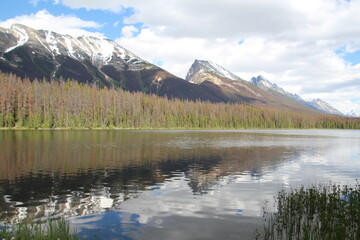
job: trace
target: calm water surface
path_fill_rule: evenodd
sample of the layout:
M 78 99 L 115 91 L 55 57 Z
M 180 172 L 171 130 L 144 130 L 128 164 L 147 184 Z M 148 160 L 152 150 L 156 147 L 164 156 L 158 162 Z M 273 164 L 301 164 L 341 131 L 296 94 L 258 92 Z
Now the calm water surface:
M 360 178 L 360 131 L 340 130 L 263 130 L 229 131 L 121 131 L 117 130 L 97 131 L 80 130 L 78 131 L 0 131 L 0 225 L 7 221 L 13 223 L 20 221 L 41 221 L 51 217 L 66 216 L 81 238 L 94 239 L 252 239 L 254 230 L 262 227 L 262 209 L 266 200 L 272 200 L 278 189 L 331 181 L 340 184 L 353 183 Z

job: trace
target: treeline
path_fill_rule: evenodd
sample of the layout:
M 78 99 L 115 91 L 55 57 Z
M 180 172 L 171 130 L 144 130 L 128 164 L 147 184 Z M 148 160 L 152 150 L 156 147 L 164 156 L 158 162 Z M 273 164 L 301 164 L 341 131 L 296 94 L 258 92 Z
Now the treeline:
M 171 99 L 140 93 L 134 93 L 112 88 L 99 88 L 94 85 L 81 84 L 75 81 L 30 81 L 26 79 L 22 80 L 13 75 L 0 74 L 0 127 L 58 128 L 186 128 L 231 128 L 235 129 L 252 128 L 327 128 L 360 129 L 360 119 L 347 118 L 320 114 L 316 116 L 280 110 L 254 107 L 242 104 L 233 104 L 185 101 L 177 99 Z

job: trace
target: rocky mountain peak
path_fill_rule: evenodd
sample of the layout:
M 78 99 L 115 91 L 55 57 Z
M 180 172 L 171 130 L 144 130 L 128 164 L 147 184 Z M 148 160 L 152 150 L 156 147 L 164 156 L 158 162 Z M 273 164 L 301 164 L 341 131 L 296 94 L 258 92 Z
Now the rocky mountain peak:
M 262 90 L 269 91 L 273 91 L 278 92 L 285 95 L 286 95 L 290 94 L 288 93 L 276 84 L 272 83 L 268 80 L 262 76 L 260 75 L 257 77 L 253 77 L 250 82 L 254 85 L 262 89 Z
M 328 103 L 318 98 L 309 102 L 310 105 L 316 109 L 325 113 L 333 114 L 338 115 L 345 115 L 339 111 Z
M 227 78 L 231 80 L 243 80 L 230 71 L 224 68 L 219 65 L 207 60 L 195 60 L 188 72 L 186 78 L 187 81 L 193 82 L 193 78 L 196 74 L 205 72 L 210 73 L 217 75 L 221 77 Z
M 84 61 L 85 59 L 100 67 L 109 64 L 114 63 L 118 64 L 119 62 L 123 65 L 128 65 L 131 67 L 137 64 L 148 64 L 148 63 L 129 51 L 123 48 L 111 40 L 89 36 L 73 37 L 69 35 L 64 35 L 46 30 L 36 30 L 20 24 L 14 24 L 8 29 L 0 29 L 1 39 L 6 38 L 6 42 L 0 45 L 0 53 L 9 53 L 25 45 L 30 45 L 35 50 L 41 50 L 39 51 L 32 51 L 36 54 L 49 55 L 55 60 L 58 56 L 66 56 L 79 61 Z
M 343 114 L 328 103 L 318 98 L 311 101 L 307 101 L 297 94 L 290 93 L 286 91 L 280 87 L 278 85 L 271 82 L 262 76 L 260 74 L 258 77 L 254 77 L 251 79 L 251 83 L 256 86 L 270 93 L 275 95 L 280 93 L 281 94 L 285 95 L 307 106 L 317 110 L 325 113 L 339 115 L 343 115 Z
M 252 77 L 250 82 L 254 85 L 258 85 L 259 83 L 263 81 L 268 82 L 262 75 L 257 76 L 259 77 Z

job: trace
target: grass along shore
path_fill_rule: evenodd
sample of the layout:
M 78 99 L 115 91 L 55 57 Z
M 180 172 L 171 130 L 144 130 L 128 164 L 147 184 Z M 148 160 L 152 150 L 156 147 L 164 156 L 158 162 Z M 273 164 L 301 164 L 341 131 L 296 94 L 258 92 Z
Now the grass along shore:
M 132 130 L 360 130 L 360 129 L 347 129 L 327 128 L 289 128 L 291 127 L 283 128 L 263 128 L 259 127 L 239 128 L 230 128 L 216 127 L 210 128 L 188 127 L 56 127 L 52 128 L 46 127 L 24 127 L 0 127 L 0 131 L 10 130 L 17 131 L 25 130 L 42 131 L 46 131 L 77 130 L 125 130 L 123 131 Z
M 55 240 L 59 239 L 64 240 L 75 240 L 79 239 L 76 234 L 71 231 L 70 228 L 69 223 L 63 219 L 58 220 L 48 220 L 46 224 L 34 223 L 21 223 L 11 227 L 6 226 L 2 230 L 0 227 L 0 239 L 10 240 Z
M 264 229 L 261 234 L 258 234 L 257 239 L 274 240 L 325 240 L 356 240 L 360 239 L 360 186 L 358 182 L 355 186 L 348 185 L 342 186 L 330 183 L 326 185 L 319 184 L 307 188 L 303 186 L 297 189 L 293 189 L 289 191 L 281 190 L 275 198 L 275 202 L 273 206 L 268 209 L 269 205 L 264 208 Z

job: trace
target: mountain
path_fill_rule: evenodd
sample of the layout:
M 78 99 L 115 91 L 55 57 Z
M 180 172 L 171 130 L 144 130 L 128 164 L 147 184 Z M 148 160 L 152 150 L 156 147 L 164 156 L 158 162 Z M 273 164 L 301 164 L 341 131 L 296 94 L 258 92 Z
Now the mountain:
M 36 30 L 26 26 L 18 24 L 14 24 L 8 29 L 0 28 L 0 71 L 15 74 L 19 77 L 33 79 L 73 79 L 80 82 L 93 84 L 94 83 L 100 86 L 119 87 L 131 91 L 141 91 L 147 93 L 151 93 L 172 98 L 218 102 L 223 101 L 222 96 L 215 95 L 198 85 L 190 83 L 148 62 L 112 41 L 111 40 L 85 36 L 75 38 L 69 35 L 64 35 L 49 31 L 43 30 Z
M 106 85 L 111 85 L 112 81 L 121 80 L 117 78 L 113 79 L 108 78 L 117 70 L 127 70 L 132 71 L 136 70 L 153 69 L 154 67 L 134 54 L 116 44 L 115 42 L 105 39 L 100 39 L 92 37 L 83 37 L 75 38 L 68 35 L 61 35 L 50 31 L 36 30 L 30 28 L 23 25 L 15 24 L 9 29 L 0 28 L 0 37 L 3 43 L 0 45 L 1 59 L 1 70 L 10 70 L 27 77 L 32 78 L 55 78 L 57 77 L 72 78 L 82 82 L 95 82 Z
M 192 82 L 197 83 L 196 75 L 200 73 L 205 73 L 203 72 L 212 73 L 218 75 L 218 76 L 233 80 L 242 80 L 242 79 L 233 73 L 217 64 L 210 62 L 212 61 L 199 60 L 195 60 L 188 72 L 186 78 L 186 80 Z
M 293 99 L 300 103 L 319 111 L 325 113 L 330 114 L 341 115 L 345 115 L 339 111 L 332 106 L 328 103 L 320 99 L 313 100 L 311 101 L 307 101 L 302 98 L 299 95 L 287 92 L 276 84 L 272 83 L 268 80 L 263 77 L 264 76 L 259 75 L 258 77 L 254 77 L 251 79 L 251 83 L 256 86 L 270 93 L 275 96 L 284 95 Z
M 286 92 L 274 84 L 272 93 L 267 91 L 271 83 L 258 80 L 259 86 L 250 83 L 242 79 L 235 74 L 228 70 L 210 61 L 202 60 L 195 60 L 188 72 L 186 78 L 187 81 L 197 84 L 201 86 L 206 86 L 208 91 L 223 92 L 227 98 L 237 102 L 245 102 L 245 103 L 257 106 L 266 106 L 280 108 L 284 108 L 290 110 L 302 112 L 310 112 L 316 114 L 317 112 L 292 98 L 283 94 L 274 94 L 280 91 Z
M 358 113 L 353 110 L 350 111 L 350 112 L 346 114 L 347 117 L 356 118 L 360 118 L 360 113 Z
M 188 72 L 186 78 L 187 81 L 196 84 L 205 88 L 209 92 L 211 92 L 216 95 L 221 95 L 220 98 L 225 102 L 241 102 L 255 104 L 266 104 L 266 102 L 261 95 L 261 94 L 256 91 L 256 89 L 247 82 L 228 70 L 227 70 L 220 66 L 209 61 L 201 60 L 195 60 Z
M 315 113 L 317 112 L 290 97 L 286 97 L 282 94 L 272 94 L 244 80 L 222 67 L 209 61 L 196 60 L 192 65 L 185 80 L 175 76 L 163 69 L 150 63 L 111 40 L 89 36 L 75 37 L 44 30 L 36 30 L 20 24 L 14 24 L 8 29 L 0 28 L 0 72 L 12 73 L 22 78 L 37 79 L 72 79 L 82 83 L 95 84 L 99 86 L 116 87 L 131 91 L 138 91 L 174 98 L 215 102 L 243 103 L 252 105 L 274 107 L 294 111 Z
M 254 85 L 264 90 L 264 91 L 271 92 L 275 94 L 276 93 L 280 93 L 286 95 L 288 95 L 288 93 L 282 89 L 282 88 L 277 85 L 270 82 L 262 76 L 260 74 L 257 78 L 253 77 L 250 82 Z
M 322 112 L 330 114 L 341 115 L 343 116 L 344 114 L 339 111 L 332 106 L 328 103 L 318 98 L 307 102 L 309 106 L 311 106 L 316 109 Z

